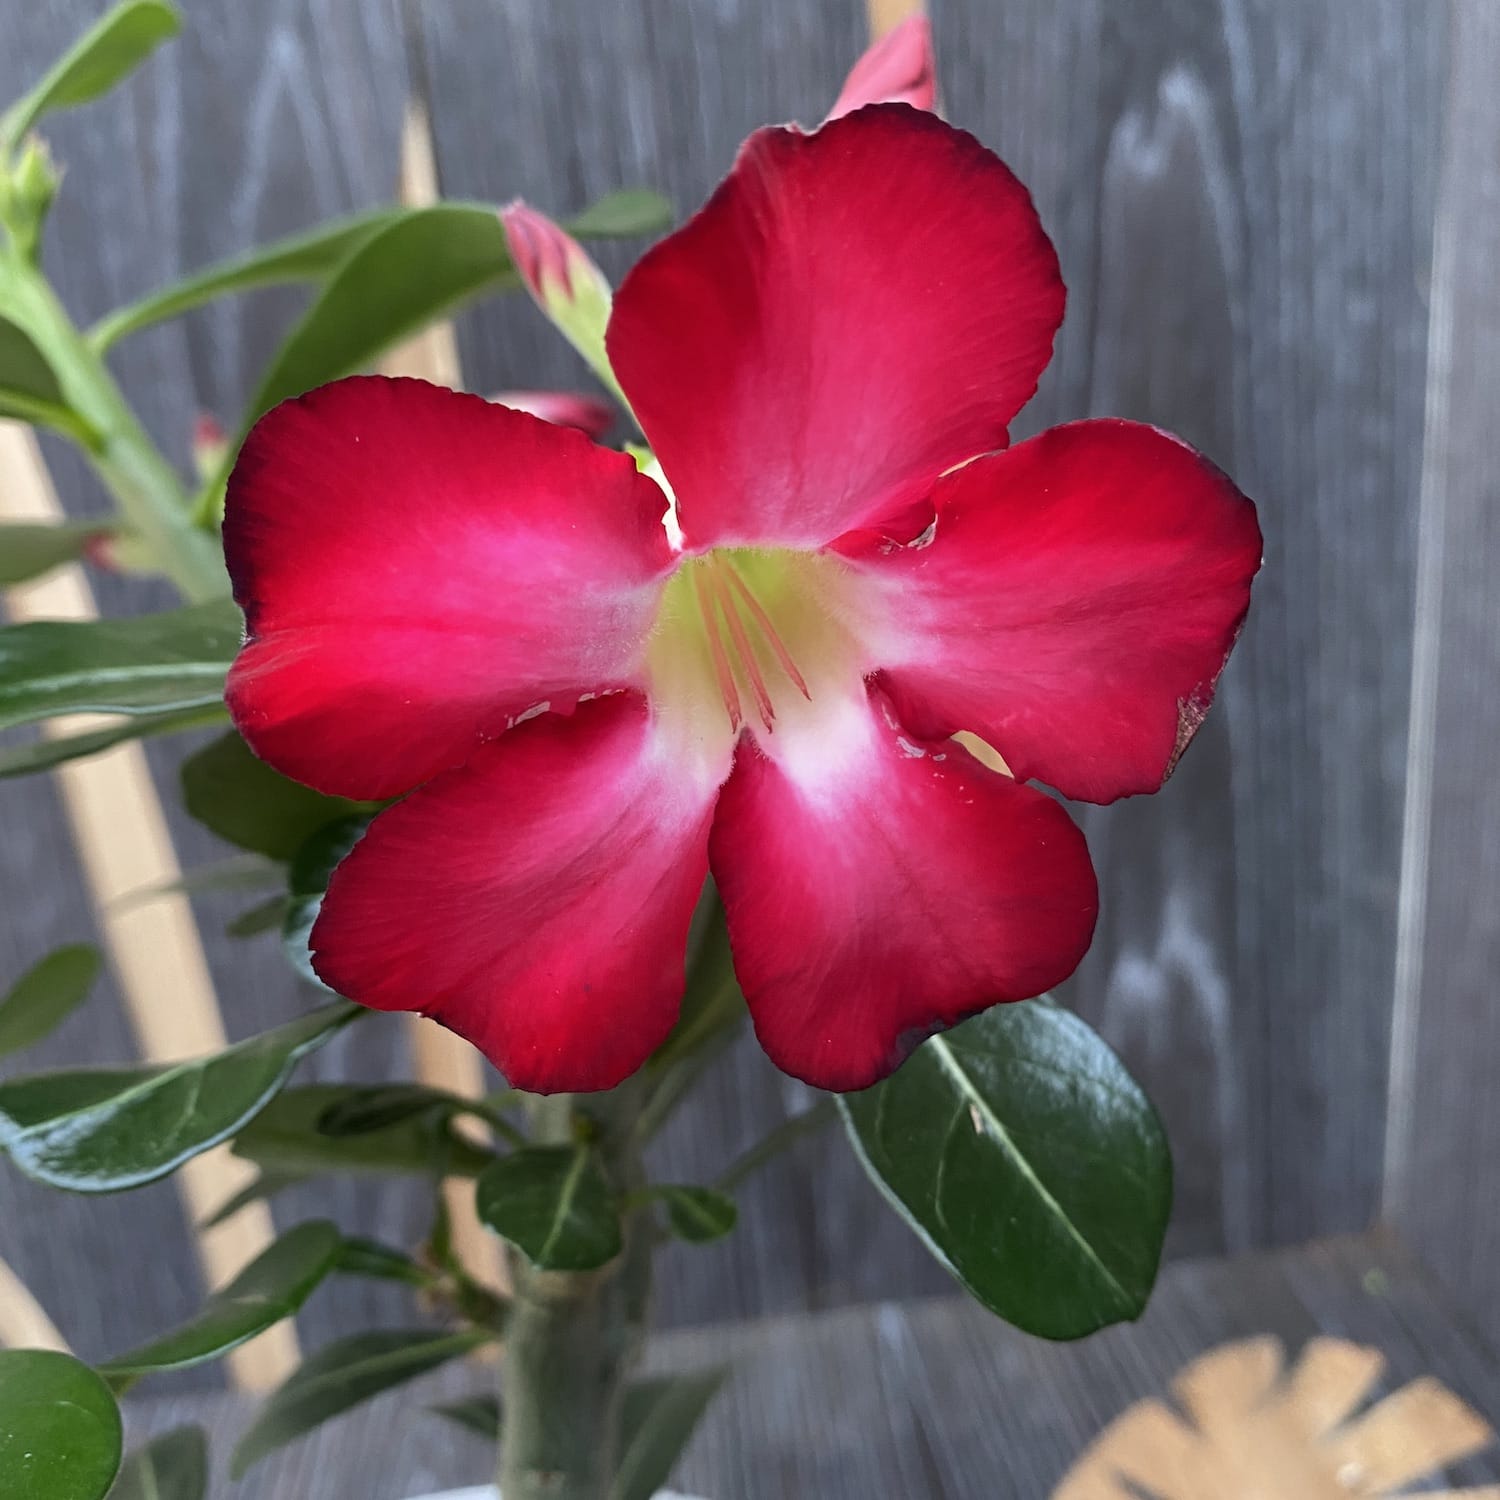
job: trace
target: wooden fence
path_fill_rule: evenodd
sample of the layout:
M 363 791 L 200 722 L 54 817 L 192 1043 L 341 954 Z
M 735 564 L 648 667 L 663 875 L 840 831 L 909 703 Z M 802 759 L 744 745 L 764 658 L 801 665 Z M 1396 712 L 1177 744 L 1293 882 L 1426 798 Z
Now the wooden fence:
M 1500 828 L 1485 775 L 1496 739 L 1493 565 L 1500 556 L 1487 404 L 1500 307 L 1488 268 L 1500 215 L 1500 21 L 1485 0 L 933 0 L 944 111 L 1004 155 L 1034 192 L 1070 284 L 1069 317 L 1024 431 L 1069 417 L 1114 412 L 1176 429 L 1218 459 L 1260 503 L 1268 554 L 1249 625 L 1208 726 L 1163 795 L 1085 814 L 1105 908 L 1095 949 L 1064 996 L 1120 1047 L 1164 1110 L 1178 1161 L 1177 1250 L 1214 1253 L 1362 1227 L 1383 1211 L 1413 1227 L 1466 1292 L 1494 1288 L 1493 1254 L 1454 1237 L 1483 1227 L 1473 1179 L 1500 1141 L 1500 1109 L 1485 1086 L 1500 1050 L 1488 1002 Z M 405 101 L 426 100 L 445 194 L 570 210 L 619 185 L 655 184 L 690 212 L 758 123 L 820 117 L 867 34 L 864 0 L 413 0 L 190 0 L 185 34 L 124 91 L 48 130 L 68 175 L 52 222 L 49 263 L 67 302 L 85 319 L 205 262 L 393 193 Z M 830 1138 L 768 1172 L 743 1202 L 743 1232 L 721 1250 L 676 1252 L 664 1270 L 663 1315 L 681 1322 L 939 1290 L 945 1283 Z M 85 1354 L 121 1347 L 183 1314 L 200 1292 L 191 1236 L 171 1186 L 110 1200 L 61 1199 L 7 1174 L 0 1182 L 0 1252 Z M 272 291 L 215 306 L 121 344 L 115 367 L 154 431 L 184 463 L 195 413 L 237 414 L 299 299 Z M 92 927 L 59 805 L 40 784 L 0 783 L 0 975 Z M 735 1052 L 661 1150 L 681 1178 L 705 1177 L 798 1094 L 749 1044 Z M 519 297 L 465 315 L 457 331 L 464 372 L 476 389 L 579 384 L 582 368 Z M 257 1030 L 299 1006 L 276 952 L 220 939 L 225 903 L 205 897 L 197 908 L 230 1035 Z M 9 97 L 98 11 L 94 0 L 12 0 L 0 53 L 0 97 Z M 401 1188 L 347 1185 L 277 1199 L 279 1222 L 317 1208 L 397 1238 L 421 1232 L 419 1199 Z M 307 1075 L 385 1077 L 407 1066 L 405 1031 L 361 1026 L 316 1058 Z M 98 1002 L 49 1043 L 48 1061 L 108 1060 L 132 1048 L 122 1010 Z M 306 1341 L 382 1317 L 386 1293 L 360 1284 L 328 1288 L 301 1320 Z M 68 509 L 97 506 L 91 480 L 74 456 L 49 442 L 46 456 Z M 152 587 L 101 579 L 108 612 L 165 603 Z M 215 856 L 206 834 L 178 819 L 172 829 L 184 864 Z M 181 748 L 152 747 L 151 764 L 166 781 Z

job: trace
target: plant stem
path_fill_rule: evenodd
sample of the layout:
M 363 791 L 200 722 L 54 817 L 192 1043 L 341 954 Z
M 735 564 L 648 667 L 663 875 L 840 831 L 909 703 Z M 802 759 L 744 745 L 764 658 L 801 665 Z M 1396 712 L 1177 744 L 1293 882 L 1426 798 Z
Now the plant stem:
M 806 1136 L 819 1132 L 836 1119 L 837 1109 L 834 1099 L 826 1095 L 806 1110 L 781 1122 L 761 1140 L 736 1159 L 712 1184 L 720 1192 L 730 1192 L 762 1166 Z
M 625 1215 L 625 1251 L 607 1267 L 585 1273 L 539 1271 L 512 1254 L 513 1293 L 505 1336 L 501 1394 L 502 1426 L 499 1483 L 504 1500 L 606 1500 L 619 1457 L 621 1405 L 625 1384 L 642 1348 L 649 1312 L 651 1242 L 646 1221 L 637 1213 Z M 607 1175 L 623 1200 L 643 1182 L 635 1126 L 642 1090 L 632 1081 L 608 1095 L 542 1097 L 530 1101 L 531 1139 L 538 1144 L 571 1144 L 582 1128 L 592 1133 Z
M 41 271 L 19 254 L 0 249 L 0 277 L 8 308 L 46 357 L 78 425 L 74 436 L 118 504 L 122 519 L 147 547 L 156 563 L 191 603 L 223 597 L 229 588 L 217 540 L 194 524 L 178 476 L 149 438 L 102 360 L 79 332 Z

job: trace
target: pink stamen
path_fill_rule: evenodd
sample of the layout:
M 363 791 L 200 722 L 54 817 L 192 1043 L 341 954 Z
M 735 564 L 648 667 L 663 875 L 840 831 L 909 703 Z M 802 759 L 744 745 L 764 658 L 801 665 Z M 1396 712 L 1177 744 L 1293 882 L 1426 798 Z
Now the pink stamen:
M 732 666 L 720 631 L 714 597 L 703 569 L 694 567 L 693 572 L 693 586 L 705 628 L 716 676 L 724 705 L 729 716 L 732 731 L 737 734 L 743 723 L 741 704 Z
M 776 657 L 783 670 L 805 698 L 811 701 L 812 696 L 805 680 L 793 661 L 789 652 L 764 609 L 735 569 L 729 565 L 725 570 L 766 642 Z
M 726 571 L 733 577 L 733 569 L 723 567 L 718 559 L 714 559 L 712 577 L 716 594 L 734 645 L 755 698 L 760 719 L 768 733 L 773 729 L 775 716 L 771 696 L 752 645 L 725 581 Z

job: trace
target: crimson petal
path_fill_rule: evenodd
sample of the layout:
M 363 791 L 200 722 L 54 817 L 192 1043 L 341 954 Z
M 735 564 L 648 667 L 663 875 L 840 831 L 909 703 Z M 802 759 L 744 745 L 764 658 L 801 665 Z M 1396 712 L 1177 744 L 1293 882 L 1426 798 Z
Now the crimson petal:
M 473 747 L 540 702 L 569 707 L 579 693 L 634 684 L 660 588 L 673 560 L 660 521 L 664 496 L 627 458 L 528 415 L 418 381 L 357 376 L 275 407 L 249 434 L 229 485 L 224 532 L 228 564 L 250 636 L 229 677 L 228 705 L 248 743 L 278 769 L 325 792 L 367 799 L 393 796 L 466 759 Z
M 957 745 L 918 742 L 902 731 L 877 693 L 807 719 L 807 731 L 769 736 L 770 757 L 745 741 L 719 802 L 710 847 L 713 874 L 724 902 L 735 965 L 761 1043 L 777 1066 L 819 1088 L 845 1090 L 867 1087 L 892 1071 L 925 1037 L 995 1003 L 1036 996 L 1070 974 L 1088 947 L 1097 913 L 1097 887 L 1084 839 L 1064 809 L 1045 794 L 989 770 Z
M 708 831 L 717 782 L 694 774 L 670 752 L 638 695 L 621 694 L 582 704 L 572 716 L 547 715 L 528 722 L 381 814 L 334 875 L 311 937 L 314 968 L 334 990 L 364 1005 L 383 1010 L 420 1010 L 476 1044 L 514 1086 L 539 1093 L 611 1088 L 637 1068 L 669 1032 L 682 999 L 687 928 L 706 875 Z
M 762 130 L 746 141 L 728 178 L 695 218 L 644 256 L 617 293 L 606 342 L 613 367 L 676 493 L 687 544 L 817 546 L 907 507 L 945 468 L 1005 444 L 1007 424 L 1032 393 L 1049 356 L 1065 298 L 1055 255 L 1026 191 L 1000 161 L 971 136 L 907 105 L 879 103 L 832 121 L 809 135 L 791 127 Z
M 1224 474 L 1181 441 L 1146 425 L 1102 419 L 1063 426 L 947 475 L 935 488 L 936 527 L 929 546 L 892 550 L 866 544 L 862 566 L 892 591 L 885 639 L 870 643 L 903 722 L 932 737 L 969 729 L 996 747 L 1019 778 L 1038 778 L 1070 798 L 1099 802 L 1158 789 L 1202 722 L 1246 611 L 1263 550 L 1255 509 Z

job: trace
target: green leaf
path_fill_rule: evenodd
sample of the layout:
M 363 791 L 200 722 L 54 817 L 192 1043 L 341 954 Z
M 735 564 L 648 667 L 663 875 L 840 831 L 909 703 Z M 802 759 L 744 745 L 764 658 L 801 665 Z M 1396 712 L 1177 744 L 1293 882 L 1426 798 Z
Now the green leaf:
M 0 1350 L 0 1474 L 4 1480 L 4 1500 L 103 1500 L 120 1467 L 123 1427 L 115 1399 L 98 1374 L 69 1355 L 50 1351 Z
M 665 1202 L 669 1224 L 674 1235 L 687 1242 L 700 1244 L 713 1242 L 731 1233 L 737 1221 L 737 1207 L 733 1199 L 723 1192 L 699 1186 L 658 1186 L 651 1188 L 651 1193 Z
M 101 352 L 132 332 L 152 324 L 182 314 L 219 297 L 275 285 L 322 280 L 368 237 L 406 214 L 407 209 L 383 208 L 330 221 L 258 248 L 245 255 L 217 263 L 110 313 L 88 332 L 92 347 Z
M 229 600 L 188 607 L 163 614 L 87 622 L 39 622 L 0 629 L 0 728 L 64 714 L 85 711 L 134 714 L 218 707 L 227 668 L 240 646 L 240 616 Z
M 370 1239 L 359 1237 L 347 1237 L 343 1241 L 335 1268 L 339 1273 L 426 1287 L 432 1278 L 421 1266 L 405 1253 Z
M 285 1090 L 236 1136 L 232 1151 L 267 1172 L 305 1176 L 326 1172 L 350 1174 L 435 1173 L 476 1176 L 489 1162 L 492 1156 L 454 1134 L 445 1121 L 417 1116 L 384 1128 L 350 1136 L 328 1136 L 319 1125 L 327 1111 L 359 1090 L 339 1084 L 313 1084 Z
M 888 1080 L 839 1101 L 848 1131 L 867 1173 L 940 1261 L 984 1306 L 1025 1331 L 1053 1339 L 1077 1338 L 1142 1313 L 1154 1281 L 1171 1201 L 1171 1158 L 1159 1121 L 1145 1096 L 1116 1056 L 1080 1019 L 1050 1004 L 1001 1005 L 925 1044 Z
M 113 529 L 110 521 L 98 522 L 55 523 L 0 523 L 0 586 L 8 586 L 29 581 L 81 556 L 89 539 Z
M 440 1110 L 450 1113 L 465 1110 L 467 1102 L 458 1096 L 422 1084 L 392 1084 L 354 1087 L 334 1098 L 317 1121 L 317 1129 L 322 1134 L 335 1137 L 360 1135 L 384 1129 Z
M 608 1500 L 651 1500 L 666 1482 L 700 1419 L 725 1379 L 727 1371 L 723 1368 L 691 1374 L 644 1379 L 630 1385 L 625 1392 L 622 1411 L 622 1456 L 608 1494 Z
M 673 216 L 672 204 L 662 195 L 651 189 L 634 188 L 615 191 L 590 206 L 568 224 L 569 231 L 577 238 L 632 237 L 657 233 L 669 227 Z
M 109 1495 L 109 1500 L 207 1500 L 209 1478 L 207 1437 L 202 1428 L 186 1426 L 168 1432 L 132 1454 L 126 1461 Z
M 342 798 L 328 797 L 285 777 L 254 755 L 238 732 L 231 730 L 189 757 L 181 767 L 180 780 L 187 813 L 227 842 L 277 860 L 290 860 L 314 832 L 336 820 L 349 818 L 359 806 Z
M 278 892 L 242 912 L 225 926 L 225 935 L 234 939 L 246 939 L 268 931 L 279 930 L 283 924 L 290 899 L 283 893 Z
M 404 213 L 363 240 L 341 264 L 273 359 L 252 402 L 252 419 L 281 401 L 371 365 L 382 352 L 472 297 L 516 282 L 502 226 L 494 209 L 481 204 L 445 203 Z
M 180 24 L 177 12 L 159 0 L 127 0 L 106 13 L 58 60 L 34 89 L 10 106 L 0 120 L 0 157 L 4 156 L 35 122 L 45 114 L 82 105 L 106 93 L 138 67 L 158 45 L 176 34 Z
M 210 1296 L 197 1316 L 171 1332 L 100 1367 L 107 1379 L 128 1379 L 155 1372 L 191 1367 L 221 1357 L 296 1312 L 319 1283 L 334 1269 L 342 1250 L 343 1240 L 335 1224 L 324 1220 L 302 1223 L 279 1237 L 222 1289 Z
M 63 736 L 36 738 L 27 743 L 0 748 L 0 778 L 36 773 L 73 760 L 97 754 L 130 740 L 212 726 L 227 721 L 223 708 L 211 707 L 159 714 L 141 714 L 115 721 L 101 728 Z
M 111 905 L 116 909 L 127 908 L 165 895 L 248 891 L 285 884 L 285 872 L 283 867 L 258 855 L 241 854 L 190 869 L 177 879 L 125 893 Z
M 477 1213 L 483 1222 L 523 1252 L 534 1267 L 544 1270 L 584 1271 L 602 1266 L 619 1254 L 623 1245 L 620 1218 L 615 1198 L 593 1152 L 583 1145 L 525 1148 L 493 1162 L 481 1173 L 476 1190 Z
M 288 1188 L 298 1185 L 307 1180 L 307 1174 L 291 1171 L 262 1171 L 250 1182 L 233 1194 L 200 1223 L 200 1228 L 210 1229 L 225 1222 L 251 1203 L 265 1200 Z
M 430 1412 L 480 1437 L 492 1445 L 498 1443 L 500 1434 L 500 1408 L 498 1399 L 489 1394 L 429 1407 Z
M 456 1332 L 428 1329 L 370 1331 L 335 1341 L 307 1360 L 268 1400 L 235 1449 L 230 1474 L 236 1480 L 263 1457 L 366 1400 L 482 1346 L 493 1336 L 476 1330 Z
M 207 1058 L 151 1068 L 82 1070 L 38 1075 L 0 1084 L 0 1145 L 27 1175 L 56 1187 L 87 1193 L 111 1192 L 141 1186 L 167 1175 L 183 1163 L 239 1131 L 277 1094 L 299 1059 L 321 1045 L 359 1013 L 355 1007 L 338 1002 Z
M 56 950 L 29 969 L 0 1001 L 0 1056 L 8 1055 L 31 1045 L 47 1036 L 86 999 L 99 973 L 101 961 L 98 949 L 89 944 L 72 944 Z
M 367 815 L 342 820 L 328 825 L 313 834 L 292 859 L 288 877 L 289 902 L 282 926 L 283 944 L 289 961 L 300 976 L 321 988 L 327 988 L 313 969 L 309 942 L 332 872 L 354 847 L 371 820 Z
M 0 415 L 54 427 L 90 445 L 97 436 L 84 420 L 71 409 L 49 362 L 27 332 L 0 316 Z M 6 579 L 2 576 L 12 570 L 8 559 L 0 565 L 0 581 L 16 582 L 15 578 Z M 0 165 L 5 158 L 0 147 Z

